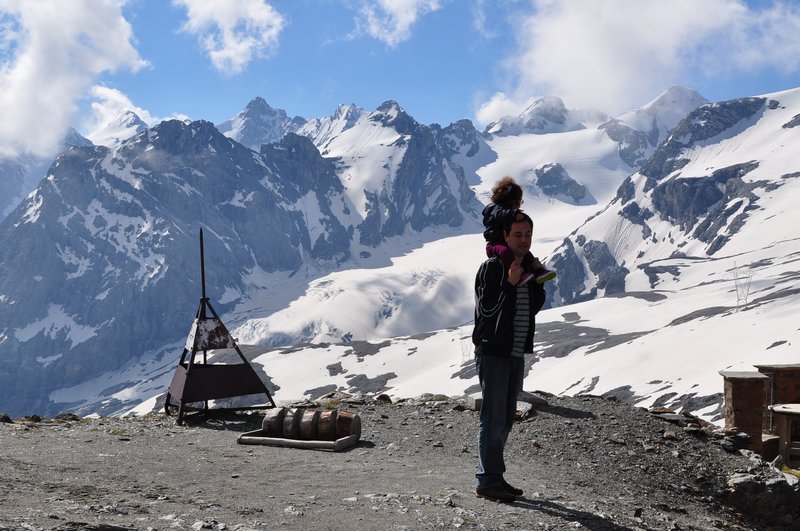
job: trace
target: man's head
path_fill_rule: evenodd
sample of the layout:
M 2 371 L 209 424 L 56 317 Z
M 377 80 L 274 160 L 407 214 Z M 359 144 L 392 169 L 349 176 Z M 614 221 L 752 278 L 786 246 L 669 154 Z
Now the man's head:
M 518 212 L 513 219 L 505 223 L 503 231 L 506 244 L 516 257 L 521 257 L 529 252 L 531 245 L 533 229 L 533 223 L 531 218 L 523 212 Z

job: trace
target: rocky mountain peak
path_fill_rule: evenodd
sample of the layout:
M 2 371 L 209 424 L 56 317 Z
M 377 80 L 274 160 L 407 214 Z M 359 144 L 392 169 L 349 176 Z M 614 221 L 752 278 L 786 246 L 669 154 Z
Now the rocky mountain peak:
M 242 113 L 258 115 L 271 114 L 282 114 L 285 116 L 287 114 L 283 111 L 275 109 L 268 104 L 264 98 L 260 96 L 256 96 L 248 103 Z
M 138 129 L 147 128 L 147 124 L 134 112 L 130 110 L 127 110 L 120 115 L 115 121 L 117 123 L 124 126 L 133 127 Z
M 631 168 L 635 169 L 642 165 L 654 152 L 681 120 L 707 101 L 704 97 L 694 90 L 679 86 L 673 86 L 644 106 L 607 121 L 598 127 L 613 140 L 618 143 L 620 156 Z
M 371 120 L 382 123 L 383 125 L 394 128 L 398 132 L 402 134 L 412 134 L 419 124 L 394 100 L 388 100 L 380 105 L 370 116 Z
M 690 113 L 702 105 L 707 104 L 708 100 L 695 90 L 680 86 L 672 86 L 650 102 L 640 108 L 628 112 L 618 118 L 619 122 L 631 128 L 639 131 L 648 132 L 654 129 L 658 130 L 659 136 L 653 143 L 654 145 L 663 141 L 669 131 L 673 129 L 678 123 Z
M 488 125 L 485 130 L 486 134 L 501 136 L 528 134 L 542 134 L 574 131 L 586 128 L 586 124 L 599 123 L 607 119 L 607 115 L 599 111 L 588 109 L 571 110 L 566 108 L 561 98 L 553 96 L 545 96 L 537 99 L 526 108 L 523 112 L 516 116 L 506 116 Z
M 362 111 L 359 107 L 352 103 L 350 104 L 342 104 L 338 105 L 336 110 L 332 116 L 335 119 L 345 120 L 347 123 L 351 124 L 360 118 Z
M 645 277 L 651 288 L 660 282 L 660 275 L 667 275 L 679 283 L 679 268 L 652 264 L 664 259 L 691 256 L 693 260 L 706 260 L 732 242 L 756 241 L 763 230 L 747 223 L 759 213 L 765 211 L 776 189 L 789 185 L 798 173 L 787 171 L 782 175 L 762 169 L 772 164 L 782 164 L 792 145 L 783 138 L 785 119 L 797 114 L 792 108 L 798 106 L 797 92 L 778 95 L 743 98 L 700 105 L 679 122 L 639 168 L 621 184 L 614 201 L 567 238 L 553 261 L 554 268 L 559 271 L 558 296 L 563 304 L 622 292 L 639 278 Z M 656 123 L 660 112 L 673 106 L 693 105 L 701 101 L 695 91 L 674 87 L 642 110 Z M 609 136 L 634 131 L 616 120 L 607 130 Z M 619 137 L 631 147 L 636 137 Z M 642 140 L 638 145 L 644 150 L 646 144 Z
M 127 139 L 147 129 L 148 125 L 133 110 L 126 110 L 119 115 L 102 128 L 89 134 L 88 138 L 93 144 L 114 148 Z
M 758 112 L 763 109 L 767 99 L 750 97 L 732 100 L 718 103 L 702 105 L 690 113 L 674 127 L 670 135 L 641 169 L 641 173 L 649 178 L 648 188 L 653 187 L 655 183 L 686 164 L 688 160 L 680 157 L 681 152 L 688 146 L 719 135 L 731 129 L 736 125 L 752 117 Z
M 218 125 L 217 128 L 225 135 L 257 152 L 262 144 L 279 141 L 288 132 L 296 132 L 307 122 L 304 118 L 297 116 L 290 118 L 284 110 L 271 107 L 262 97 L 258 96 L 251 100 L 245 108 L 234 117 Z
M 76 130 L 74 128 L 70 128 L 64 138 L 63 143 L 64 148 L 88 146 L 92 145 L 92 142 L 87 138 L 82 135 Z
M 646 105 L 641 108 L 644 110 L 650 110 L 655 113 L 662 110 L 679 109 L 687 110 L 684 115 L 703 104 L 708 103 L 708 100 L 695 90 L 685 87 L 674 84 Z
M 71 408 L 83 398 L 50 398 L 51 393 L 98 377 L 138 357 L 154 356 L 184 332 L 188 315 L 179 308 L 192 308 L 197 293 L 196 236 L 199 226 L 206 228 L 205 248 L 217 266 L 206 273 L 209 292 L 227 294 L 216 308 L 222 313 L 264 288 L 252 281 L 254 271 L 282 275 L 303 270 L 326 271 L 350 260 L 355 249 L 362 258 L 391 238 L 435 227 L 456 232 L 472 219 L 478 207 L 463 166 L 469 146 L 439 144 L 439 130 L 419 125 L 393 101 L 372 113 L 373 123 L 355 106 L 338 107 L 340 121 L 354 120 L 352 133 L 358 140 L 377 132 L 375 144 L 353 146 L 347 138 L 344 153 L 325 158 L 310 138 L 287 131 L 288 117 L 276 110 L 271 116 L 279 121 L 256 121 L 251 112 L 268 110 L 265 102 L 257 100 L 239 116 L 236 133 L 259 144 L 258 154 L 236 140 L 230 128 L 226 136 L 209 121 L 167 120 L 124 141 L 116 148 L 92 146 L 68 150 L 52 165 L 49 176 L 9 217 L 0 236 L 0 297 L 0 363 L 13 358 L 14 371 L 0 371 L 0 400 L 9 411 Z M 364 180 L 350 183 L 349 160 L 367 160 L 374 149 L 399 161 L 391 170 L 380 159 L 362 167 Z M 303 341 L 304 335 L 274 337 L 279 345 Z M 97 406 L 116 410 L 122 403 L 112 399 Z M 114 318 L 124 306 L 133 317 L 123 320 Z M 274 142 L 262 141 L 272 131 Z
M 204 120 L 199 120 L 188 123 L 180 120 L 168 120 L 162 122 L 151 129 L 144 131 L 121 146 L 119 150 L 129 152 L 130 149 L 141 151 L 149 147 L 155 148 L 159 152 L 165 153 L 181 157 L 207 151 L 212 146 L 231 145 L 230 139 L 224 137 L 212 123 Z

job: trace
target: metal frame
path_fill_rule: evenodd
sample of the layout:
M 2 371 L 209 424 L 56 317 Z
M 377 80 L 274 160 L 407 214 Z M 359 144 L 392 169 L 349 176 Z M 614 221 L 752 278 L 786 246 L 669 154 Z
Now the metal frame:
M 182 424 L 185 410 L 209 411 L 209 400 L 265 393 L 270 404 L 261 406 L 256 406 L 225 408 L 214 408 L 222 410 L 228 409 L 233 410 L 262 409 L 276 407 L 270 392 L 239 348 L 236 342 L 214 309 L 206 295 L 203 232 L 201 227 L 200 232 L 200 249 L 202 297 L 180 359 L 167 393 L 164 406 L 166 415 L 171 415 L 175 407 L 177 411 L 177 424 Z M 227 349 L 233 348 L 243 363 L 239 364 L 209 364 L 207 354 L 208 350 Z M 204 408 L 188 407 L 189 403 L 204 402 Z M 195 358 L 202 351 L 202 363 Z

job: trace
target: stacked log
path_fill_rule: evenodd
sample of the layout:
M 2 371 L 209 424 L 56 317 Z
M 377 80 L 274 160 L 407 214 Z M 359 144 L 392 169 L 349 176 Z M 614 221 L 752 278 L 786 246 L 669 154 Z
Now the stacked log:
M 287 408 L 281 407 L 268 410 L 262 422 L 262 431 L 268 437 L 304 440 L 319 440 L 332 441 L 353 435 L 358 439 L 361 434 L 361 423 L 359 415 L 348 411 L 328 410 L 321 411 L 315 408 Z

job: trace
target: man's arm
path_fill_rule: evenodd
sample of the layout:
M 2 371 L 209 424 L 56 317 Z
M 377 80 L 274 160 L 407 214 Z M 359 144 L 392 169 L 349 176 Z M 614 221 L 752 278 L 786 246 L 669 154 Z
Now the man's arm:
M 497 314 L 502 308 L 508 294 L 508 290 L 515 288 L 507 282 L 507 275 L 503 264 L 497 259 L 491 260 L 486 260 L 480 267 L 476 276 L 475 286 L 476 304 L 476 312 L 483 317 L 490 318 Z
M 532 297 L 531 302 L 531 314 L 534 315 L 539 312 L 546 300 L 546 292 L 543 284 L 539 284 L 535 282 L 531 282 L 533 288 L 531 292 Z

